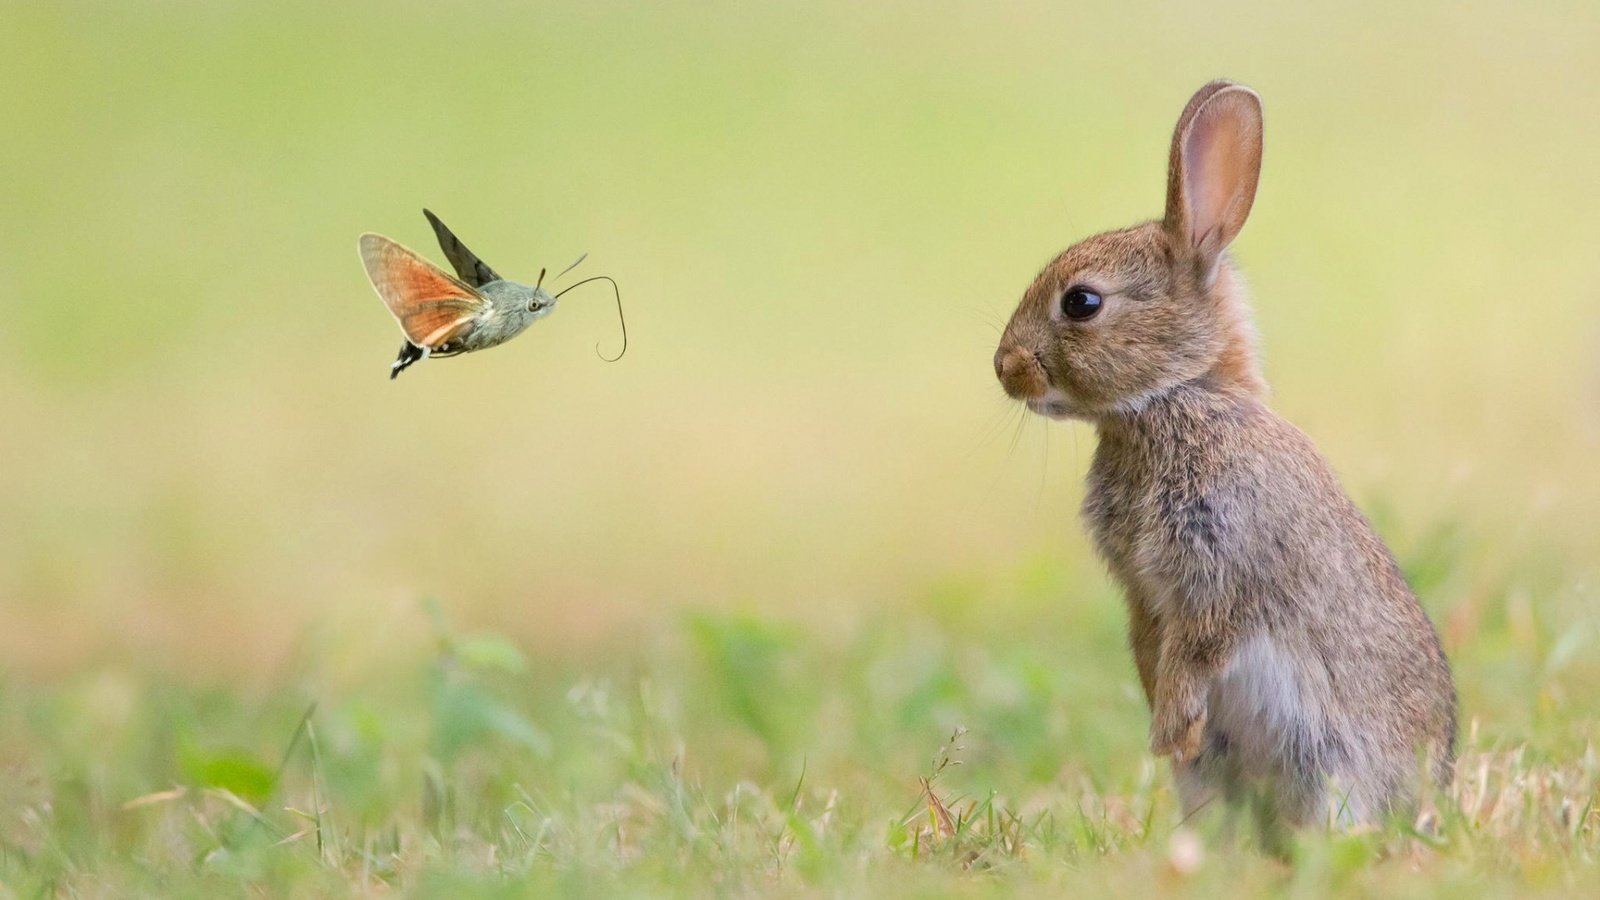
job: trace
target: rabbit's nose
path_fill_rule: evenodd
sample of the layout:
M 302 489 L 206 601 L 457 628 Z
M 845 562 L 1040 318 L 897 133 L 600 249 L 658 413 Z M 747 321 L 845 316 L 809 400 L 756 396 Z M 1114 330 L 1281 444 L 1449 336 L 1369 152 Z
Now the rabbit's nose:
M 1007 394 L 1015 399 L 1023 400 L 1035 398 L 1043 394 L 1048 388 L 1043 368 L 1035 355 L 1022 348 L 1011 346 L 1002 346 L 995 355 L 994 359 L 996 375 Z

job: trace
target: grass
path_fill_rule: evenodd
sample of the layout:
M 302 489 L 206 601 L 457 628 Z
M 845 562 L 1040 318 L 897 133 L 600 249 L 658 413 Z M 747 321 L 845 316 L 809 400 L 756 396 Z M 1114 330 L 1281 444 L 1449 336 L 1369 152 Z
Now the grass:
M 1600 495 L 1599 185 L 1589 164 L 1600 137 L 1600 8 L 1581 2 L 1352 2 L 1312 14 L 1281 4 L 818 3 L 803 9 L 741 3 L 97 4 L 22 0 L 0 19 L 0 758 L 0 896 L 633 894 L 1584 895 L 1596 880 Z M 1187 93 L 1220 74 L 1259 88 L 1269 116 L 1264 184 L 1236 254 L 1252 285 L 1276 407 L 1312 434 L 1398 555 L 1442 634 L 1462 691 L 1462 767 L 1432 830 L 1302 835 L 1290 865 L 1226 843 L 1208 822 L 1180 826 L 1168 772 L 1144 752 L 1147 717 L 1124 646 L 1122 610 L 1074 515 L 1093 433 L 1022 418 L 989 371 L 996 330 L 1037 268 L 1072 239 L 1156 213 L 1168 130 Z M 620 280 L 633 346 L 615 366 L 593 358 L 616 337 L 607 295 L 578 293 L 512 346 L 386 378 L 397 338 L 356 263 L 355 236 L 374 229 L 434 255 L 421 206 L 429 205 L 502 273 L 526 276 L 592 252 L 580 271 Z
M 429 628 L 426 646 L 396 647 L 393 659 L 355 679 L 326 677 L 337 647 L 309 649 L 290 678 L 243 686 L 104 669 L 44 686 L 10 679 L 0 691 L 0 750 L 7 765 L 0 879 L 16 895 L 392 892 L 431 896 L 838 893 L 1078 894 L 1120 896 L 1139 891 L 1382 894 L 1386 896 L 1550 896 L 1583 894 L 1600 864 L 1600 760 L 1593 747 L 1595 661 L 1564 632 L 1533 626 L 1531 656 L 1542 661 L 1540 675 L 1495 685 L 1495 632 L 1454 653 L 1469 714 L 1457 779 L 1419 832 L 1405 820 L 1371 832 L 1302 834 L 1287 864 L 1222 835 L 1214 816 L 1181 824 L 1167 772 L 1142 751 L 1145 715 L 1120 644 L 1115 599 L 1089 596 L 1064 611 L 1048 604 L 1072 573 L 1056 571 L 1015 587 L 1014 607 L 1035 609 L 1050 627 L 1027 629 L 980 612 L 987 598 L 947 584 L 844 636 L 744 613 L 698 612 L 652 640 L 594 658 L 532 657 L 502 634 L 458 631 L 437 601 L 419 604 L 410 616 Z M 1524 708 L 1533 722 L 1523 727 L 1497 703 Z

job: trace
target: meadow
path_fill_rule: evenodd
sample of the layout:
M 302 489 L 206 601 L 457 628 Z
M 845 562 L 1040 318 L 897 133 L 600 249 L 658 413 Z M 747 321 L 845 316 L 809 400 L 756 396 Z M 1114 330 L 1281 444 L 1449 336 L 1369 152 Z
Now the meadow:
M 0 888 L 0 897 L 792 895 L 1592 896 L 1600 876 L 1600 284 L 1600 7 L 1585 2 L 1353 3 L 1316 11 L 1253 3 L 648 4 L 9 2 L 0 7 Z M 1170 125 L 1192 89 L 1221 74 L 1252 84 L 1266 101 L 1266 161 L 1255 214 L 1233 250 L 1251 284 L 1275 406 L 1314 437 L 1386 539 L 1440 630 L 1457 676 L 1463 720 L 1459 773 L 1428 825 L 1301 835 L 1288 862 L 1180 820 L 1168 770 L 1145 752 L 1147 716 L 1125 645 L 1123 607 L 1076 519 L 1093 429 L 1027 418 L 995 385 L 990 359 L 1000 326 L 1037 269 L 1075 238 L 1158 214 Z M 386 377 L 399 340 L 356 259 L 356 236 L 377 230 L 441 261 L 420 211 L 426 204 L 501 273 L 528 278 L 590 253 L 577 275 L 610 274 L 621 283 L 633 344 L 619 363 L 609 293 L 579 291 L 512 345 Z

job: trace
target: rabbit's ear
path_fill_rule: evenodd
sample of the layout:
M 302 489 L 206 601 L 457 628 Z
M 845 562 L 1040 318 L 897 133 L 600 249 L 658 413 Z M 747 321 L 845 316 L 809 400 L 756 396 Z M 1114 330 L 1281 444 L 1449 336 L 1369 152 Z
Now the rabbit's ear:
M 1253 204 L 1260 172 L 1262 149 L 1262 111 L 1259 96 L 1248 87 L 1221 80 L 1206 85 L 1192 97 L 1177 124 L 1170 153 L 1165 226 L 1174 239 L 1194 250 L 1207 277 L 1214 273 L 1216 260 L 1242 229 Z

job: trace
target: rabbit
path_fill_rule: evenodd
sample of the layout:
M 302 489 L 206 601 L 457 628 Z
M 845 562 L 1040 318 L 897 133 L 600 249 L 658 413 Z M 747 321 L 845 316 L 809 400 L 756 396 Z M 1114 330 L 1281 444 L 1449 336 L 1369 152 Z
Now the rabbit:
M 1414 810 L 1424 791 L 1451 781 L 1456 727 L 1456 690 L 1437 634 L 1388 550 L 1306 435 L 1268 408 L 1242 279 L 1225 251 L 1243 227 L 1254 202 L 1262 157 L 1263 118 L 1259 96 L 1246 86 L 1219 79 L 1201 88 L 1183 109 L 1171 143 L 1164 218 L 1093 236 L 1068 248 L 1047 265 L 1026 291 L 1004 331 L 993 363 L 1004 392 L 1041 416 L 1091 421 L 1098 436 L 1081 511 L 1097 550 L 1126 596 L 1132 654 L 1151 715 L 1150 750 L 1170 759 L 1185 816 L 1221 799 L 1220 807 L 1253 810 L 1277 826 L 1370 824 Z

